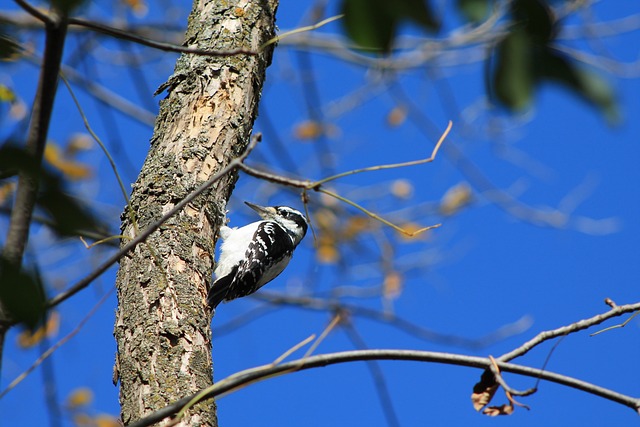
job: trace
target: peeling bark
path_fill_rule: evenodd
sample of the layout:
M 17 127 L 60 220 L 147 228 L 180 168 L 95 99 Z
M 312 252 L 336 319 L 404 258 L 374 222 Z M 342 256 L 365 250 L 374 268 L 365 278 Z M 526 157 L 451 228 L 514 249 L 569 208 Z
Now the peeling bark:
M 122 261 L 117 275 L 118 308 L 114 333 L 118 348 L 113 379 L 120 382 L 121 415 L 125 425 L 176 400 L 211 384 L 212 374 L 210 317 L 206 309 L 206 293 L 211 281 L 216 232 L 223 218 L 224 209 L 238 176 L 231 174 L 216 182 L 207 194 L 198 198 Z M 131 207 L 135 217 L 135 224 L 128 213 L 123 214 L 122 234 L 131 237 L 157 219 L 191 191 L 243 152 L 248 142 L 255 117 L 266 68 L 271 60 L 272 48 L 260 55 L 242 55 L 214 58 L 190 54 L 179 57 L 174 73 L 163 87 L 169 92 L 162 102 L 151 142 L 151 148 L 142 170 L 133 188 Z M 276 0 L 195 0 L 185 39 L 185 46 L 221 51 L 242 48 L 257 51 L 262 44 L 274 36 Z M 207 402 L 194 407 L 180 424 L 186 426 L 217 425 L 214 404 Z

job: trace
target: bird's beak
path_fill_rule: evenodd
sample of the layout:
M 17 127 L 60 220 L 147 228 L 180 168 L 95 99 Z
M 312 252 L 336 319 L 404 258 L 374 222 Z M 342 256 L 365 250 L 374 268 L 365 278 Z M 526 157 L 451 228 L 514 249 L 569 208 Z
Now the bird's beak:
M 275 215 L 276 211 L 273 207 L 265 207 L 248 202 L 245 201 L 244 203 L 259 214 L 262 218 L 266 219 L 271 218 Z

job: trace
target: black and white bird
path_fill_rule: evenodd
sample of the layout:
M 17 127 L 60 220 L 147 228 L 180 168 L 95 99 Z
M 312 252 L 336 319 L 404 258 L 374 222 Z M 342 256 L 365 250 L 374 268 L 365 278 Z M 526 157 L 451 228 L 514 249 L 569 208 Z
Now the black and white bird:
M 286 206 L 264 207 L 247 202 L 244 202 L 264 219 L 239 228 L 220 227 L 220 236 L 223 240 L 220 250 L 220 256 L 214 272 L 216 278 L 208 293 L 208 304 L 214 311 L 220 302 L 233 300 L 253 293 L 276 277 L 285 269 L 292 257 L 294 251 L 305 235 L 308 227 L 306 219 L 302 213 L 292 208 Z

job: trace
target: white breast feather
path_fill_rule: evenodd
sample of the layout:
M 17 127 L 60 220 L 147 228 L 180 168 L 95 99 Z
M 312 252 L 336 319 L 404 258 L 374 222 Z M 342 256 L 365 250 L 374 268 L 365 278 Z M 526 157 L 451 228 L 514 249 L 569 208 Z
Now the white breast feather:
M 223 277 L 229 274 L 233 269 L 244 257 L 250 243 L 259 225 L 263 221 L 258 221 L 239 228 L 230 228 L 226 226 L 221 227 L 220 232 L 220 237 L 224 239 L 220 249 L 220 256 L 214 272 L 217 279 Z

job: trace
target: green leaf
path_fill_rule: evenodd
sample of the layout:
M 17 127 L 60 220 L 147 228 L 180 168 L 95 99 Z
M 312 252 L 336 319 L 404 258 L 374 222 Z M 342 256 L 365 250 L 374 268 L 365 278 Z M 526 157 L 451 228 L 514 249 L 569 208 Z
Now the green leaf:
M 433 13 L 426 0 L 396 0 L 394 1 L 387 1 L 386 4 L 391 4 L 398 20 L 411 20 L 421 26 L 428 31 L 437 31 L 440 27 L 440 22 Z
M 412 21 L 428 30 L 437 30 L 440 24 L 431 11 L 425 0 L 342 0 L 341 11 L 345 16 L 342 21 L 346 32 L 350 39 L 362 48 L 383 52 L 389 52 L 392 46 L 397 26 L 404 21 Z
M 9 317 L 13 320 L 23 324 L 32 330 L 36 328 L 44 321 L 45 315 L 45 295 L 41 279 L 37 268 L 30 272 L 25 271 L 12 265 L 2 257 L 0 257 L 0 301 L 4 310 L 8 313 Z
M 580 97 L 600 109 L 610 123 L 614 123 L 620 120 L 619 111 L 617 105 L 614 91 L 607 81 L 597 74 L 581 67 L 569 58 L 565 56 L 561 53 L 551 48 L 548 48 L 541 52 L 536 62 L 537 68 L 536 74 L 540 80 L 548 80 L 557 82 L 567 87 Z
M 21 148 L 15 146 L 9 143 L 1 147 L 0 148 L 0 180 L 8 178 L 17 175 L 22 170 L 31 171 L 36 172 L 38 167 L 36 162 Z
M 543 0 L 514 0 L 511 4 L 511 14 L 514 21 L 525 30 L 533 42 L 547 45 L 546 44 L 555 38 L 556 34 L 555 23 L 556 25 L 556 19 L 549 5 Z
M 343 21 L 347 35 L 358 45 L 363 48 L 384 51 L 388 51 L 391 46 L 396 25 L 395 16 L 391 16 L 388 12 L 386 2 L 378 0 L 344 0 L 342 4 L 342 13 L 345 15 Z
M 67 15 L 74 11 L 85 4 L 88 0 L 50 0 L 51 5 L 57 10 L 63 14 Z
M 503 39 L 499 43 L 496 49 L 496 62 L 491 79 L 490 93 L 502 104 L 513 110 L 522 110 L 530 105 L 534 87 L 534 76 L 531 51 L 531 44 L 527 33 L 521 29 L 515 29 Z
M 11 61 L 16 59 L 19 55 L 21 48 L 19 44 L 16 39 L 12 37 L 2 28 L 0 28 L 0 60 L 7 61 Z
M 484 20 L 488 16 L 492 6 L 493 6 L 493 0 L 457 0 L 457 6 L 460 11 L 466 20 L 476 23 Z

